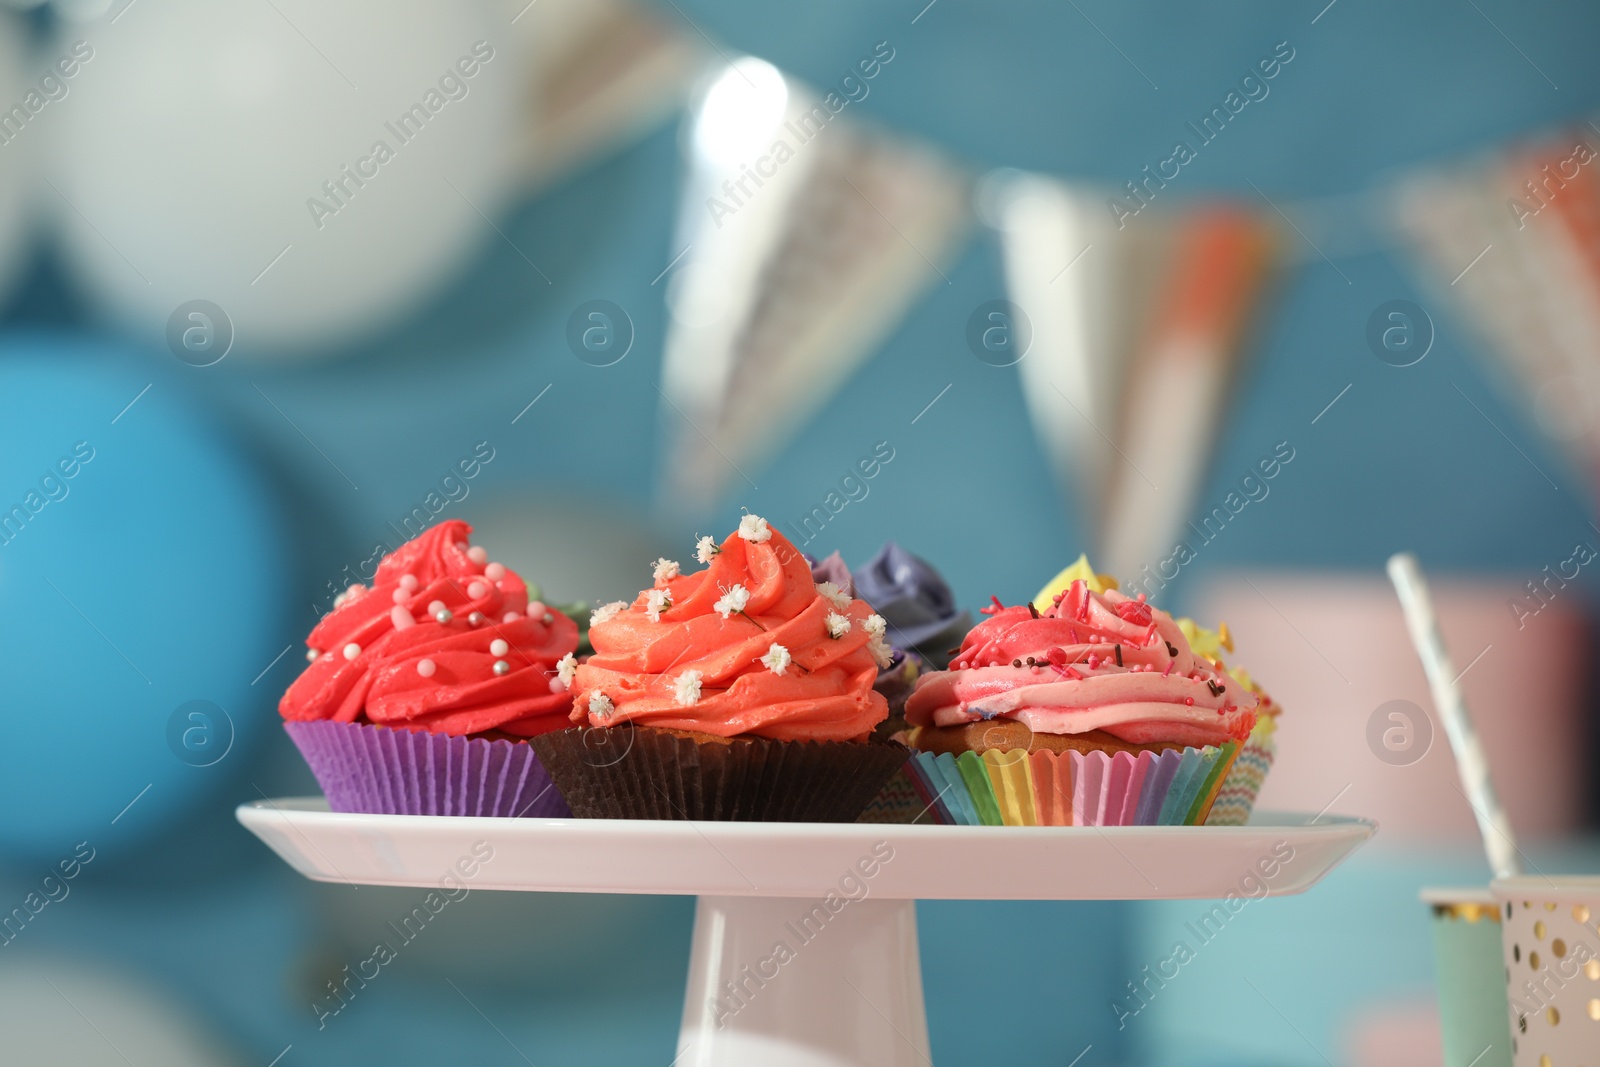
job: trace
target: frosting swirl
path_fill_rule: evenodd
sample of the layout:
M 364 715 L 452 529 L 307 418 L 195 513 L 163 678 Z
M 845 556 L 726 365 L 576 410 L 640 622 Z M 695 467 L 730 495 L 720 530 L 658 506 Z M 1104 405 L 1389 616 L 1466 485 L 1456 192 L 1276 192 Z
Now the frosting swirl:
M 1001 717 L 1020 721 L 1036 733 L 1075 734 L 1101 729 L 1128 743 L 1170 743 L 1199 746 L 1247 738 L 1256 721 L 1257 697 L 1216 663 L 1195 653 L 1175 619 L 1138 598 L 1130 598 L 1112 588 L 1094 589 L 1082 578 L 1075 580 L 1042 612 L 1034 605 L 986 608 L 991 616 L 968 634 L 949 670 L 923 675 L 907 704 L 907 718 L 915 725 L 953 726 Z
M 280 700 L 283 719 L 358 722 L 457 735 L 496 730 L 528 737 L 566 725 L 572 697 L 555 674 L 557 663 L 577 648 L 577 624 L 564 614 L 528 600 L 528 588 L 519 576 L 466 542 L 472 527 L 456 519 L 436 525 L 385 558 L 376 570 L 371 588 L 354 584 L 310 633 L 306 644 L 315 658 Z
M 855 588 L 860 596 L 874 606 L 888 622 L 888 640 L 894 646 L 919 649 L 926 657 L 942 667 L 950 649 L 972 626 L 970 614 L 957 609 L 950 587 L 934 568 L 893 541 L 888 541 L 871 561 L 854 573 Z
M 658 567 L 656 582 L 629 605 L 615 604 L 598 610 L 589 634 L 596 653 L 575 671 L 573 721 L 608 727 L 627 721 L 651 727 L 696 731 L 726 737 L 753 735 L 778 740 L 864 740 L 888 712 L 884 698 L 872 690 L 881 663 L 890 657 L 882 638 L 884 623 L 867 604 L 814 581 L 808 561 L 788 540 L 757 516 L 745 516 L 739 531 L 717 545 L 707 538 L 701 540 L 702 571 L 679 576 L 676 566 Z

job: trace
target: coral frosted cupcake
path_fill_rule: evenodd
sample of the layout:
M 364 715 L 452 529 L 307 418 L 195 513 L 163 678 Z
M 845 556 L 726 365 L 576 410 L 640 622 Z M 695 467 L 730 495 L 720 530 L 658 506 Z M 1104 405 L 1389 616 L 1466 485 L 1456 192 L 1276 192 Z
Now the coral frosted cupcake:
M 522 578 L 468 542 L 471 526 L 454 519 L 440 524 L 383 558 L 369 587 L 352 585 L 307 637 L 309 665 L 279 701 L 286 728 L 321 784 L 333 810 L 404 814 L 539 815 L 567 814 L 565 807 L 525 738 L 566 726 L 572 698 L 565 685 L 574 669 L 579 627 L 571 618 L 530 599 Z
M 1021 824 L 1198 824 L 1206 821 L 1220 785 L 1257 722 L 1257 694 L 1194 650 L 1178 621 L 1139 598 L 1126 597 L 1082 560 L 1062 576 L 1065 586 L 1028 605 L 985 608 L 988 618 L 969 633 L 947 671 L 924 674 L 907 704 L 917 780 L 943 821 Z
M 577 816 L 849 822 L 907 758 L 903 746 L 868 741 L 873 729 L 887 714 L 886 702 L 873 688 L 880 666 L 889 662 L 882 617 L 829 582 L 815 583 L 808 562 L 790 542 L 758 516 L 746 516 L 735 533 L 720 543 L 702 537 L 697 556 L 707 569 L 686 575 L 674 560 L 657 561 L 653 584 L 630 604 L 619 602 L 597 609 L 589 631 L 594 653 L 573 675 L 573 729 L 536 737 L 532 742 Z

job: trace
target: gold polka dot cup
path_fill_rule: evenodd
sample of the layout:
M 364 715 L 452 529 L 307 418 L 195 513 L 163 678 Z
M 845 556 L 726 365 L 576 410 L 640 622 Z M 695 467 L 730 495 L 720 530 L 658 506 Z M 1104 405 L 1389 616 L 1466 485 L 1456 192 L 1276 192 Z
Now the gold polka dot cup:
M 1586 1067 L 1600 1063 L 1600 877 L 1558 876 L 1552 878 L 1535 876 L 1496 880 L 1491 887 L 1499 909 L 1514 1064 L 1518 1067 Z

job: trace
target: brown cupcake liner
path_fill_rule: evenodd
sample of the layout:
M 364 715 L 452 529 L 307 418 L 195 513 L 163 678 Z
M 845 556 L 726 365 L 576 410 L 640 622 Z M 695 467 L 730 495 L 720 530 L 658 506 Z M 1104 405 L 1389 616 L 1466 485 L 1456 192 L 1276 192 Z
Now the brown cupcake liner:
M 577 818 L 799 822 L 853 822 L 911 754 L 903 745 L 887 742 L 843 742 L 777 741 L 761 738 L 700 741 L 665 730 L 627 725 L 608 728 L 577 727 L 536 736 L 529 742 Z

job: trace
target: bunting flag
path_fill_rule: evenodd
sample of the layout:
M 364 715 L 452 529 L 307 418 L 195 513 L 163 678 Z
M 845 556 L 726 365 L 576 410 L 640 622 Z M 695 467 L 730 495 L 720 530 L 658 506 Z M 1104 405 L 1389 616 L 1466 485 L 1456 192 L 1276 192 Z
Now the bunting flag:
M 1579 466 L 1600 471 L 1600 436 L 1594 429 L 1600 410 L 1600 176 L 1600 131 L 1587 124 L 1530 144 L 1516 146 L 1473 164 L 1424 172 L 1401 183 L 1392 200 L 1392 224 L 1412 248 L 1435 290 L 1478 331 L 1502 366 L 1512 390 Z
M 526 119 L 519 133 L 517 157 L 524 184 L 531 189 L 544 186 L 606 151 L 664 122 L 681 111 L 710 50 L 700 41 L 669 26 L 654 10 L 629 0 L 506 0 L 519 42 L 526 50 L 531 78 L 524 97 Z
M 969 191 L 967 176 L 936 155 L 914 144 L 889 138 L 842 115 L 850 100 L 836 91 L 820 95 L 758 60 L 740 60 L 715 80 L 692 119 L 691 158 L 667 298 L 671 314 L 663 359 L 663 428 L 667 438 L 661 484 L 663 504 L 688 513 L 711 506 L 731 483 L 755 485 L 750 476 L 859 368 L 926 285 L 943 281 L 939 266 L 967 224 Z
M 993 214 L 1002 237 L 1008 289 L 1031 328 L 1031 347 L 1019 364 L 1027 404 L 1041 441 L 1081 514 L 1089 516 L 1097 554 L 1114 573 L 1137 574 L 1170 555 L 1190 515 L 1225 406 L 1230 381 L 1277 248 L 1272 224 L 1258 213 L 1220 204 L 1150 215 L 1120 230 L 1102 192 L 1032 175 L 1011 179 L 994 200 Z

